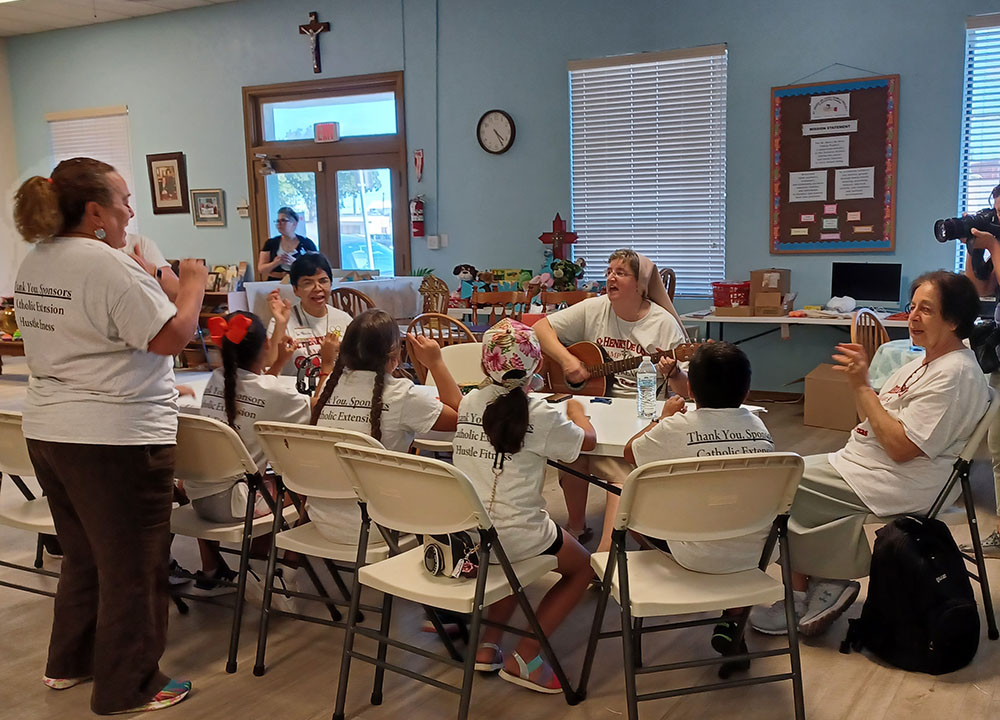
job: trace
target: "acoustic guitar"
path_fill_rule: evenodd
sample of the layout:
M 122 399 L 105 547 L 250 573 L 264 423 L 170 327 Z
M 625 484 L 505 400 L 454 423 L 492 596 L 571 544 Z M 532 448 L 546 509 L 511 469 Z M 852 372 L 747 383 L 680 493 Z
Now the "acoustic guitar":
M 581 383 L 572 383 L 567 380 L 560 364 L 547 357 L 543 363 L 540 373 L 545 382 L 548 391 L 553 392 L 592 396 L 605 396 L 610 394 L 615 374 L 635 369 L 642 363 L 644 356 L 638 356 L 616 361 L 609 360 L 603 348 L 592 342 L 584 341 L 568 346 L 567 350 L 583 363 L 590 375 L 588 379 Z M 654 353 L 649 357 L 654 364 L 664 357 L 672 358 L 680 362 L 689 360 L 701 343 L 683 343 L 670 350 Z

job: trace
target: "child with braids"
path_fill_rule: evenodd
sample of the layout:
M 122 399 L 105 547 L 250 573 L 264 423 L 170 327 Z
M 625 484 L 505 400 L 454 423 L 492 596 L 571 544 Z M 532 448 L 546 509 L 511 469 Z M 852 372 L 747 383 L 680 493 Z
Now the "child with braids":
M 223 365 L 214 371 L 209 380 L 202 399 L 201 414 L 228 424 L 236 430 L 262 474 L 267 462 L 254 430 L 253 423 L 264 420 L 306 424 L 309 417 L 309 398 L 299 393 L 284 379 L 263 372 L 268 357 L 270 341 L 259 318 L 248 312 L 235 312 L 224 318 L 211 318 L 208 323 L 212 340 L 221 350 Z M 242 521 L 245 516 L 248 490 L 241 477 L 234 477 L 225 482 L 186 482 L 184 488 L 197 515 L 208 522 L 227 523 Z M 203 570 L 196 574 L 196 591 L 202 594 L 217 594 L 233 589 L 218 585 L 216 581 L 230 579 L 234 574 L 223 562 L 213 544 L 200 542 Z M 257 517 L 269 514 L 270 510 L 262 495 L 258 493 L 255 503 Z M 288 349 L 283 342 L 278 351 L 287 355 L 278 361 L 287 359 Z M 280 362 L 275 364 L 276 372 L 283 366 Z
M 312 412 L 312 424 L 356 431 L 370 435 L 390 450 L 407 452 L 415 435 L 432 430 L 452 431 L 456 428 L 457 409 L 461 400 L 460 390 L 442 360 L 440 347 L 430 338 L 409 334 L 406 339 L 412 356 L 427 367 L 436 384 L 436 390 L 416 386 L 409 380 L 391 376 L 400 358 L 399 330 L 395 320 L 383 310 L 369 309 L 359 314 L 346 328 L 332 372 L 318 389 L 317 399 Z M 332 542 L 356 543 L 360 528 L 360 514 L 355 500 L 309 499 L 309 515 L 320 534 Z M 376 535 L 369 542 L 382 541 Z
M 537 618 L 547 636 L 553 632 L 578 603 L 592 578 L 588 551 L 569 533 L 549 518 L 542 494 L 547 459 L 574 462 L 581 451 L 596 448 L 596 434 L 580 403 L 572 399 L 567 402 L 565 416 L 554 406 L 526 394 L 542 356 L 540 344 L 530 327 L 506 318 L 484 334 L 482 368 L 492 383 L 471 392 L 461 402 L 454 444 L 454 465 L 467 474 L 487 509 L 511 563 L 544 554 L 556 556 L 560 578 L 538 605 Z M 542 693 L 561 693 L 560 683 L 539 653 L 539 643 L 533 638 L 523 637 L 510 657 L 505 660 L 499 645 L 503 631 L 491 625 L 484 630 L 476 659 L 476 670 L 499 671 L 502 679 Z M 493 622 L 507 623 L 516 607 L 516 597 L 512 595 L 490 606 L 487 617 Z

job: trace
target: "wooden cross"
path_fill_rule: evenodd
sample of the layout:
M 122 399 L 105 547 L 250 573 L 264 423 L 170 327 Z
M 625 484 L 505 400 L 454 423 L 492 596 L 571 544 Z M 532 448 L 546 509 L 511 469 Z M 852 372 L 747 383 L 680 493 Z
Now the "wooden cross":
M 577 233 L 566 231 L 566 226 L 559 213 L 557 213 L 553 221 L 552 231 L 544 233 L 538 237 L 543 244 L 552 244 L 552 254 L 554 259 L 567 259 L 565 246 L 575 243 L 578 237 Z
M 321 60 L 320 49 L 318 43 L 318 38 L 319 34 L 330 30 L 330 22 L 318 22 L 318 12 L 310 12 L 309 17 L 310 23 L 306 25 L 300 25 L 299 30 L 300 34 L 307 35 L 310 39 L 314 73 L 321 73 Z

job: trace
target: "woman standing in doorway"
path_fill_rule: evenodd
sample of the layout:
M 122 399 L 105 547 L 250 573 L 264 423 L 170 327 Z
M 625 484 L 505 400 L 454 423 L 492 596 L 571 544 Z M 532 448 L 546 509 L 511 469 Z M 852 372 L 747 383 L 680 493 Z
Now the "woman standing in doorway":
M 281 280 L 288 274 L 295 259 L 309 252 L 318 252 L 316 245 L 311 239 L 296 233 L 299 217 L 291 207 L 283 207 L 278 210 L 275 224 L 280 234 L 268 239 L 259 255 L 257 269 L 261 280 Z

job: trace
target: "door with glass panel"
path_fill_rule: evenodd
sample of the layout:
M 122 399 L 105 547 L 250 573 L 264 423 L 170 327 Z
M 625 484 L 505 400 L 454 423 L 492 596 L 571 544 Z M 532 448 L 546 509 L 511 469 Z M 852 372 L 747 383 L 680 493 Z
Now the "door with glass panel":
M 395 245 L 398 240 L 395 227 L 399 214 L 398 184 L 399 170 L 394 167 L 396 157 L 374 155 L 365 157 L 338 158 L 330 161 L 328 175 L 329 201 L 335 212 L 335 224 L 329 230 L 335 238 L 328 246 L 336 245 L 340 268 L 378 270 L 381 276 L 395 275 Z
M 327 253 L 325 242 L 327 234 L 328 221 L 322 216 L 325 212 L 326 180 L 316 161 L 300 159 L 296 160 L 273 160 L 268 163 L 262 178 L 267 211 L 266 239 L 261 237 L 261 241 L 279 234 L 282 228 L 277 225 L 278 210 L 285 207 L 291 208 L 299 218 L 294 232 L 311 240 L 321 252 Z

